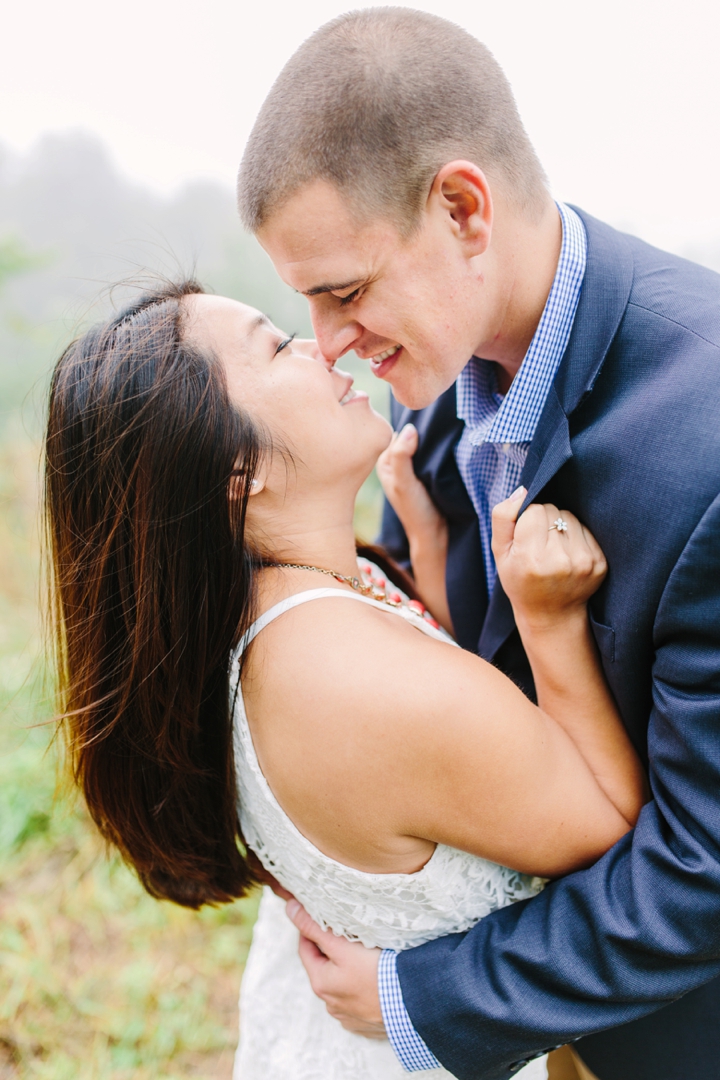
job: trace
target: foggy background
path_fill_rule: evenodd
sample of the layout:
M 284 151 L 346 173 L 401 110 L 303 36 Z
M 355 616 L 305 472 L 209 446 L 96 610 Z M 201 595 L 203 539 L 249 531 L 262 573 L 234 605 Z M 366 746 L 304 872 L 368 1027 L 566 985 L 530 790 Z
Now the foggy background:
M 120 5 L 74 0 L 61 4 L 31 0 L 4 13 L 0 95 L 0 403 L 4 412 L 15 409 L 98 300 L 108 303 L 107 285 L 153 267 L 168 273 L 194 269 L 208 286 L 263 308 L 285 329 L 309 332 L 304 303 L 279 282 L 258 245 L 241 231 L 234 209 L 233 188 L 236 171 L 254 116 L 283 63 L 306 35 L 344 9 L 343 3 L 311 0 L 303 4 L 208 0 L 201 6 L 184 0 L 126 0 Z M 451 17 L 487 43 L 509 75 L 525 123 L 549 175 L 554 194 L 655 243 L 720 269 L 720 209 L 718 203 L 720 88 L 720 6 L 713 0 L 689 0 L 681 5 L 663 0 L 508 0 L 494 4 L 462 0 L 452 7 L 433 0 L 413 6 Z
M 281 284 L 257 242 L 242 232 L 235 211 L 233 189 L 237 167 L 256 112 L 280 69 L 302 39 L 345 7 L 330 0 L 250 3 L 246 0 L 123 0 L 122 4 L 84 0 L 18 0 L 4 8 L 0 25 L 0 1080 L 230 1080 L 237 1029 L 237 995 L 257 898 L 196 913 L 151 900 L 116 857 L 106 857 L 85 814 L 56 780 L 59 743 L 53 743 L 52 679 L 46 677 L 38 515 L 40 438 L 47 374 L 60 351 L 85 323 L 124 296 L 111 285 L 157 271 L 169 275 L 194 272 L 209 288 L 256 305 L 285 330 L 310 333 L 305 301 Z M 495 0 L 420 2 L 413 5 L 454 19 L 489 45 L 511 80 L 524 121 L 548 173 L 554 194 L 623 229 L 720 270 L 719 143 L 720 85 L 718 0 Z M 380 490 L 372 478 L 361 494 L 358 531 L 370 539 L 377 521 Z M 387 390 L 358 359 L 342 359 L 380 408 L 387 407 Z

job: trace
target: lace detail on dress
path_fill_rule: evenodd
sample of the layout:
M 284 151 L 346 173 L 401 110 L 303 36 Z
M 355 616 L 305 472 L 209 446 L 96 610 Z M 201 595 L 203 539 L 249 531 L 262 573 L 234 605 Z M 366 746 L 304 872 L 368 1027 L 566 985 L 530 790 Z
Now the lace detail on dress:
M 295 595 L 269 611 L 255 624 L 232 659 L 231 684 L 235 701 L 235 753 L 242 830 L 246 843 L 254 850 L 267 870 L 291 892 L 322 927 L 366 945 L 403 950 L 451 933 L 467 930 L 491 911 L 536 894 L 544 882 L 444 845 L 438 845 L 424 868 L 413 874 L 369 874 L 342 864 L 324 854 L 302 835 L 278 804 L 262 772 L 256 756 L 241 693 L 237 685 L 240 651 L 264 625 L 294 605 L 323 597 L 343 598 L 372 604 L 387 612 L 392 609 L 368 598 L 334 589 L 320 589 Z M 425 620 L 404 608 L 396 611 L 423 631 L 450 643 L 448 636 L 432 628 Z
M 365 874 L 328 858 L 300 833 L 277 803 L 263 775 L 254 750 L 238 680 L 238 653 L 272 619 L 295 605 L 323 596 L 343 597 L 376 605 L 376 601 L 331 588 L 295 595 L 263 615 L 246 636 L 232 662 L 231 683 L 234 704 L 236 765 L 243 836 L 269 871 L 291 891 L 322 926 L 366 945 L 404 949 L 446 934 L 467 929 L 489 912 L 538 892 L 543 882 L 440 845 L 423 869 L 412 875 Z M 349 1032 L 328 1015 L 323 1002 L 314 995 L 298 955 L 298 932 L 285 915 L 285 904 L 265 888 L 242 985 L 240 1014 L 241 1036 L 235 1063 L 234 1080 L 402 1080 L 407 1076 L 388 1041 L 369 1040 Z M 433 637 L 450 642 L 446 635 L 403 607 L 396 612 Z M 518 1080 L 547 1080 L 543 1058 L 519 1071 Z M 419 1080 L 453 1080 L 441 1067 L 418 1074 Z

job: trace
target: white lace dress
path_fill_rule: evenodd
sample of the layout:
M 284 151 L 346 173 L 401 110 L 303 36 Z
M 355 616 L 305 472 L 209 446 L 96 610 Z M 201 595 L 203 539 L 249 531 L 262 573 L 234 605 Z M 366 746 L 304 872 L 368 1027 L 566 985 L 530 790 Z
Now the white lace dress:
M 320 926 L 371 947 L 407 949 L 444 935 L 466 930 L 491 911 L 538 893 L 542 882 L 461 851 L 438 844 L 430 860 L 415 874 L 368 874 L 328 858 L 299 832 L 275 799 L 256 758 L 238 679 L 238 658 L 243 649 L 270 621 L 299 604 L 326 597 L 343 598 L 372 604 L 387 612 L 389 607 L 355 593 L 334 589 L 318 589 L 294 595 L 266 612 L 246 634 L 232 660 L 231 689 L 234 704 L 235 754 L 243 836 L 265 866 L 303 905 Z M 299 934 L 285 914 L 285 904 L 265 887 L 243 980 L 240 998 L 240 1040 L 235 1061 L 234 1080 L 398 1080 L 406 1076 L 388 1041 L 370 1041 L 348 1032 L 327 1014 L 324 1004 L 313 994 L 297 953 Z M 404 607 L 396 612 L 426 633 L 449 642 L 449 637 Z M 524 1080 L 543 1080 L 548 1076 L 544 1057 L 530 1063 L 516 1075 Z M 433 1069 L 417 1075 L 428 1080 L 452 1076 L 445 1069 Z

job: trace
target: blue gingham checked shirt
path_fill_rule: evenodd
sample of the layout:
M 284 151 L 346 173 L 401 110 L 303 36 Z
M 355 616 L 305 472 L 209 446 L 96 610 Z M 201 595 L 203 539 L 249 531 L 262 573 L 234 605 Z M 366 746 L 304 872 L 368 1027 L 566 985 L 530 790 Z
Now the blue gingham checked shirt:
M 495 582 L 496 570 L 491 548 L 491 511 L 518 486 L 530 443 L 571 332 L 586 268 L 587 240 L 584 226 L 572 208 L 557 203 L 562 222 L 563 238 L 556 274 L 541 319 L 523 362 L 505 398 L 497 392 L 494 365 L 476 357 L 472 358 L 457 380 L 457 415 L 466 425 L 456 448 L 456 464 L 478 515 L 482 549 L 489 593 Z M 378 982 L 382 1014 L 390 1041 L 404 1069 L 409 1072 L 439 1068 L 440 1064 L 416 1031 L 405 1008 L 396 967 L 396 952 L 384 949 L 379 960 Z

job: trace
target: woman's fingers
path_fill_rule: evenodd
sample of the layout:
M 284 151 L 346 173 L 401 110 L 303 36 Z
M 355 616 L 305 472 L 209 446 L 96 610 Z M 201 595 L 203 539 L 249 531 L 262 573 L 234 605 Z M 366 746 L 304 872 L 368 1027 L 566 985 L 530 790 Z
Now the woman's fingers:
M 509 498 L 496 505 L 492 512 L 492 548 L 496 561 L 507 553 L 512 545 L 514 540 L 519 511 L 526 494 L 526 489 L 520 485 Z
M 593 558 L 595 565 L 595 572 L 599 575 L 604 578 L 607 572 L 607 562 L 603 552 L 598 542 L 592 533 L 586 527 L 581 525 L 584 539 Z
M 535 618 L 554 617 L 553 613 L 576 608 L 586 602 L 599 586 L 606 572 L 606 562 L 597 541 L 571 512 L 549 503 L 530 505 L 514 525 L 511 508 L 503 503 L 494 519 L 495 531 L 493 549 L 501 582 L 516 611 Z
M 378 461 L 377 472 L 386 497 L 398 516 L 410 541 L 421 540 L 427 535 L 433 535 L 445 528 L 444 521 L 423 484 L 414 473 L 413 457 L 418 445 L 418 433 L 413 424 L 407 424 L 395 437 Z
M 556 527 L 551 531 L 555 533 L 556 550 L 564 552 L 570 564 L 570 571 L 579 578 L 588 577 L 597 582 L 596 587 L 605 575 L 607 566 L 603 552 L 590 530 L 586 528 L 572 512 L 560 509 L 555 515 L 555 508 L 548 505 L 546 509 L 549 523 L 549 529 L 559 521 L 563 522 L 565 528 L 561 530 Z
M 419 483 L 413 471 L 412 459 L 418 444 L 418 436 L 417 429 L 411 424 L 407 424 L 400 432 L 395 434 L 391 443 L 378 460 L 377 472 L 385 493 L 391 503 L 403 489 L 414 482 Z

